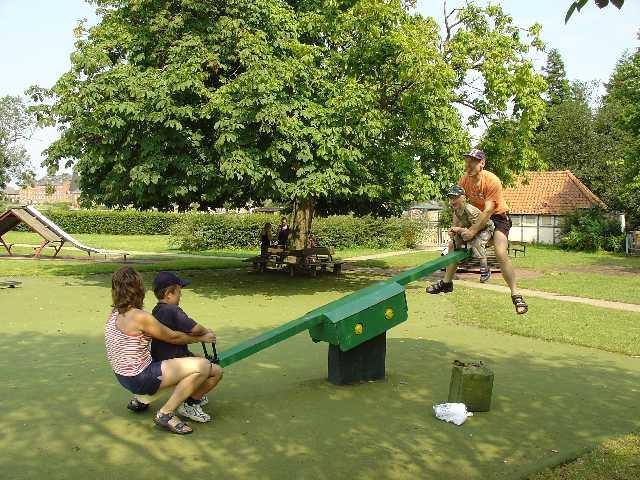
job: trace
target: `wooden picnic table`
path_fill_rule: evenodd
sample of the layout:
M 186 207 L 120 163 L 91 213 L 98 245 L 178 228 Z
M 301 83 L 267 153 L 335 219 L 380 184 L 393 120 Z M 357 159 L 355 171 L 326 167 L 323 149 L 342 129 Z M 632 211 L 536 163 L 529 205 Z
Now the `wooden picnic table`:
M 315 277 L 319 273 L 330 271 L 337 276 L 341 271 L 342 266 L 344 262 L 333 258 L 333 251 L 326 247 L 318 247 L 302 249 L 288 249 L 281 247 L 270 247 L 265 256 L 254 256 L 244 261 L 251 263 L 255 271 L 263 272 L 269 269 L 281 270 L 286 269 L 292 277 L 297 273 L 308 273 Z

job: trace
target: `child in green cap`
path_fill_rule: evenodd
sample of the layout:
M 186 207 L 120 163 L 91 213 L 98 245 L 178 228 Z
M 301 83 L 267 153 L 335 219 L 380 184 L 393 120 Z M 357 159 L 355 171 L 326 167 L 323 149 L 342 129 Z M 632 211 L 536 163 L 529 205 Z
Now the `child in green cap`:
M 462 232 L 476 223 L 481 214 L 479 209 L 467 202 L 464 189 L 458 185 L 452 185 L 447 193 L 453 212 L 453 224 L 449 232 L 450 239 L 449 246 L 449 250 L 460 249 L 466 243 L 472 251 L 474 257 L 479 259 L 480 263 L 480 282 L 485 283 L 491 278 L 491 272 L 488 266 L 486 254 L 486 249 L 487 243 L 491 240 L 495 228 L 493 221 L 489 220 L 472 240 L 465 242 L 461 236 Z

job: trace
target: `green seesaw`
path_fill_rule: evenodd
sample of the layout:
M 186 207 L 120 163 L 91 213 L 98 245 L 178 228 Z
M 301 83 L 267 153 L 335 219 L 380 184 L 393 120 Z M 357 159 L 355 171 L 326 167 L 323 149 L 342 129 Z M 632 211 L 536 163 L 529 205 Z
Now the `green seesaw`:
M 301 332 L 308 331 L 312 340 L 316 342 L 324 341 L 329 343 L 328 370 L 328 379 L 333 384 L 346 384 L 383 378 L 385 374 L 386 331 L 407 320 L 408 314 L 405 287 L 408 283 L 418 280 L 453 263 L 459 263 L 472 255 L 469 250 L 458 250 L 392 277 L 387 280 L 378 282 L 309 312 L 297 319 L 291 321 L 223 351 L 219 355 L 214 351 L 213 357 L 205 350 L 206 356 L 223 367 L 228 366 L 276 344 Z

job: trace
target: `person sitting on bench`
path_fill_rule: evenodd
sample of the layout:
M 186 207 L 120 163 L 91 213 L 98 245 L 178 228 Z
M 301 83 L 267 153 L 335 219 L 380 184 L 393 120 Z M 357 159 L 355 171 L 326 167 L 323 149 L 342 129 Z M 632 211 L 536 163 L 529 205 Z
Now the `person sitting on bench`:
M 143 309 L 145 290 L 142 277 L 132 267 L 123 267 L 112 275 L 112 311 L 105 325 L 105 342 L 108 361 L 119 383 L 133 394 L 146 395 L 153 395 L 160 389 L 175 386 L 171 396 L 156 414 L 154 421 L 159 427 L 180 435 L 190 434 L 194 431 L 174 414 L 176 410 L 188 397 L 197 397 L 208 388 L 208 378 L 213 374 L 212 364 L 205 358 L 197 357 L 177 358 L 161 361 L 153 361 L 150 350 L 152 338 L 177 345 L 203 342 L 208 343 L 215 342 L 215 336 L 211 330 L 202 335 L 195 336 L 169 329 Z

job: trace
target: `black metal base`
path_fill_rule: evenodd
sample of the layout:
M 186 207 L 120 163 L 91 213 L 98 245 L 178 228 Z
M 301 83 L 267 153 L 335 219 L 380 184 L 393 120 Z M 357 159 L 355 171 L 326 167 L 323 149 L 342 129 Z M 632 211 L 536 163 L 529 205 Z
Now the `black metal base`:
M 366 381 L 379 380 L 385 378 L 386 336 L 386 332 L 346 352 L 342 352 L 338 346 L 333 345 L 329 345 L 328 358 L 328 379 L 330 383 L 337 385 L 343 385 L 356 383 Z

